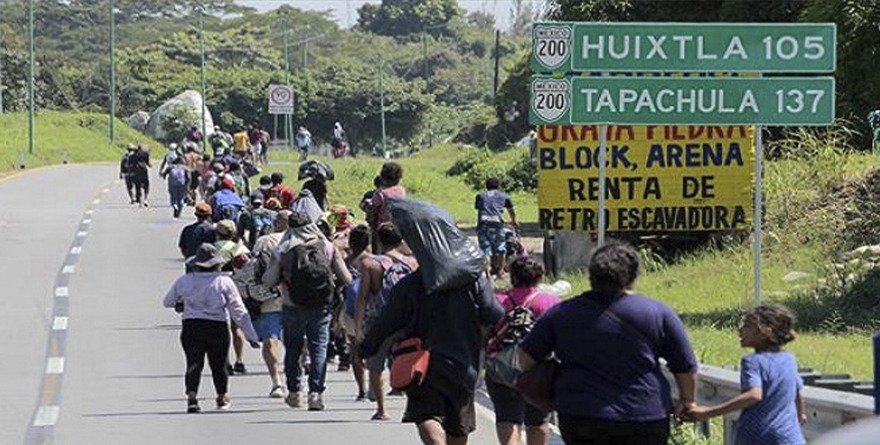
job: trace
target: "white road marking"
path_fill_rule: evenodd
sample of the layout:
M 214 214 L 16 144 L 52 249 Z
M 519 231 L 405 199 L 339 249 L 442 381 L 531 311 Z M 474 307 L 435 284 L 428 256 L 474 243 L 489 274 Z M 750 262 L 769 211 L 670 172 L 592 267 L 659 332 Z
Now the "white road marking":
M 57 422 L 60 412 L 60 406 L 49 405 L 51 406 L 40 406 L 37 411 L 34 421 L 33 426 L 37 427 L 48 426 L 54 426 Z
M 102 200 L 95 198 L 92 202 L 93 205 L 99 205 L 101 201 Z
M 84 219 L 80 222 L 84 225 L 86 225 L 91 224 L 92 220 L 90 219 Z
M 64 371 L 64 357 L 48 357 L 47 361 L 46 370 L 46 374 L 62 374 Z
M 67 287 L 60 286 L 55 288 L 55 296 L 58 297 L 69 297 L 69 288 Z
M 88 231 L 80 231 L 75 235 L 78 237 L 86 237 L 88 235 Z
M 63 330 L 67 330 L 69 318 L 65 316 L 59 316 L 54 318 L 53 325 L 52 329 L 59 331 Z
M 110 190 L 110 188 L 105 188 L 103 189 L 102 189 L 101 193 L 104 194 L 108 193 Z
M 73 274 L 75 270 L 75 266 L 73 265 L 65 265 L 63 268 L 61 273 L 64 274 Z
M 93 214 L 93 210 L 87 210 L 85 213 L 85 215 L 89 216 Z
M 74 255 L 78 255 L 81 254 L 82 248 L 81 246 L 74 246 L 76 247 L 72 247 L 70 251 L 70 254 Z

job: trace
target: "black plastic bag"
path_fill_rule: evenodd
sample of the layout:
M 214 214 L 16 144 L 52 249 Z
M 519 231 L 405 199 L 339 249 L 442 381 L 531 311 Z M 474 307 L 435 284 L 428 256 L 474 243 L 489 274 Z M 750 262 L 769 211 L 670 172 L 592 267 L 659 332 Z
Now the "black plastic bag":
M 328 165 L 320 161 L 314 160 L 309 160 L 301 164 L 298 171 L 298 180 L 302 180 L 308 178 L 316 178 L 320 176 L 329 181 L 335 179 L 335 174 L 332 168 Z
M 393 221 L 418 261 L 426 292 L 431 294 L 457 288 L 473 283 L 484 271 L 484 256 L 476 244 L 460 231 L 447 211 L 428 203 L 404 198 L 392 198 L 388 202 Z

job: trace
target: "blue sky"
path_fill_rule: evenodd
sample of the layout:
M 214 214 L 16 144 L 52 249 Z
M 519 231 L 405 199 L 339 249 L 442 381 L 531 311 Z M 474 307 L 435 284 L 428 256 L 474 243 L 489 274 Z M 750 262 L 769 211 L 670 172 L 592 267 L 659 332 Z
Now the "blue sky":
M 321 11 L 332 10 L 333 16 L 342 27 L 348 27 L 357 21 L 357 9 L 365 3 L 381 3 L 381 0 L 237 0 L 238 3 L 257 8 L 262 11 L 274 9 L 283 4 L 288 4 L 300 9 Z M 502 29 L 507 29 L 509 25 L 512 0 L 458 0 L 459 5 L 469 11 L 481 11 L 495 16 L 497 25 Z M 543 4 L 543 0 L 531 0 L 537 8 Z

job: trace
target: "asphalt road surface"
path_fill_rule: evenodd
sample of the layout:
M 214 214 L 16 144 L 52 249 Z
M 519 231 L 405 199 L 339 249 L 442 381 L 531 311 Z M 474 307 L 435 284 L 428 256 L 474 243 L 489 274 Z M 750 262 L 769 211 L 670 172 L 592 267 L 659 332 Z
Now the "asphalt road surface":
M 0 315 L 4 352 L 0 367 L 0 444 L 98 445 L 277 443 L 284 441 L 313 444 L 418 444 L 414 426 L 398 423 L 404 404 L 404 398 L 390 398 L 390 410 L 395 421 L 380 423 L 369 421 L 374 408 L 370 402 L 354 402 L 356 387 L 349 373 L 338 372 L 330 366 L 324 412 L 289 409 L 281 400 L 266 397 L 271 385 L 257 349 L 247 349 L 245 362 L 250 374 L 230 377 L 231 411 L 217 413 L 213 408 L 214 393 L 207 368 L 201 385 L 202 415 L 186 415 L 183 388 L 184 357 L 178 341 L 180 319 L 173 311 L 162 308 L 159 300 L 184 267 L 175 243 L 181 228 L 193 220 L 190 207 L 179 221 L 172 219 L 163 184 L 154 177 L 149 209 L 130 206 L 123 186 L 116 178 L 116 165 L 78 165 L 48 168 L 0 180 L 0 275 L 5 303 Z M 471 444 L 496 444 L 490 417 L 478 410 L 478 431 L 471 436 Z

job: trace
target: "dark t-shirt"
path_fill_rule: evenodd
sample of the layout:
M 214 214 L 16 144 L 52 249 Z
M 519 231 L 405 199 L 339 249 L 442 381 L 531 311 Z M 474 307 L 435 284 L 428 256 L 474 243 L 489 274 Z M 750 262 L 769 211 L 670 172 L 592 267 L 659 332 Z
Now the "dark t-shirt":
M 499 190 L 488 190 L 477 194 L 475 201 L 475 208 L 478 212 L 478 225 L 489 224 L 500 224 L 502 221 L 502 213 L 504 209 L 513 209 L 513 204 L 508 194 Z
M 322 181 L 315 179 L 310 179 L 303 184 L 302 189 L 311 191 L 313 196 L 321 209 L 326 210 L 325 204 L 325 200 L 327 193 L 327 189 L 326 184 Z
M 680 319 L 672 310 L 661 303 L 639 294 L 627 294 L 615 298 L 591 291 L 553 307 L 541 317 L 519 346 L 534 358 L 541 359 L 554 352 L 561 361 L 554 385 L 554 405 L 559 414 L 571 417 L 619 421 L 655 421 L 667 418 L 673 409 L 669 383 L 662 373 L 658 358 L 664 358 L 673 373 L 696 372 L 697 362 Z M 609 307 L 620 322 L 602 313 Z
M 504 314 L 504 310 L 495 295 L 491 284 L 484 275 L 474 284 L 443 293 L 427 295 L 424 290 L 421 271 L 417 270 L 399 281 L 391 290 L 388 304 L 381 313 L 362 344 L 365 356 L 374 355 L 384 339 L 401 329 L 408 331 L 414 316 L 416 320 L 414 332 L 432 352 L 429 373 L 441 373 L 451 381 L 460 382 L 463 388 L 473 392 L 477 379 L 481 350 L 484 343 L 479 328 L 493 326 Z
M 181 233 L 178 245 L 185 257 L 190 257 L 194 255 L 201 244 L 205 243 L 209 243 L 213 244 L 216 240 L 216 235 L 212 224 L 206 221 L 198 221 L 185 227 Z

